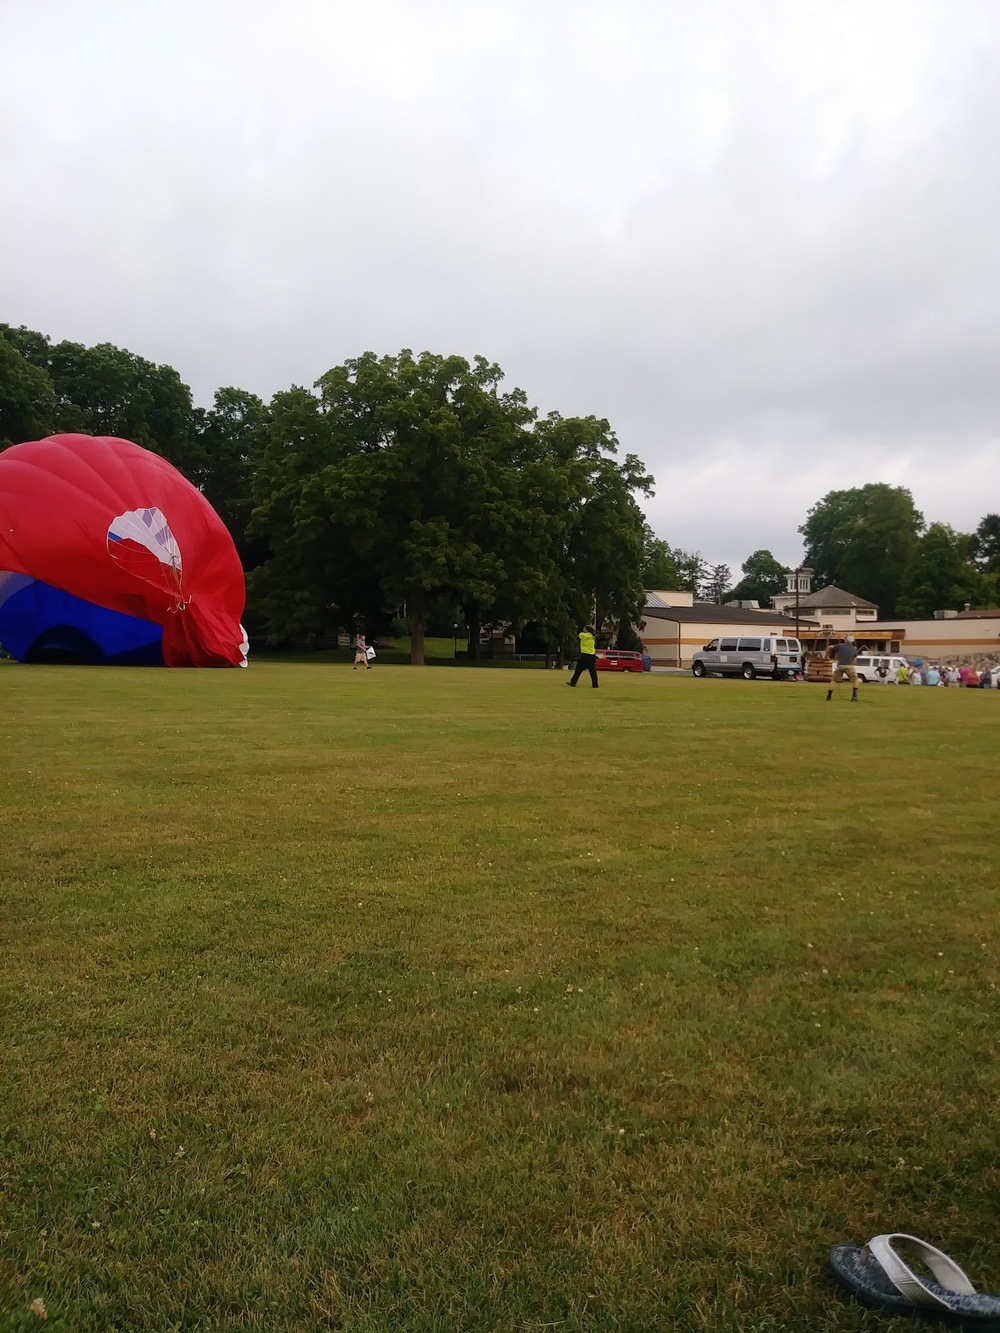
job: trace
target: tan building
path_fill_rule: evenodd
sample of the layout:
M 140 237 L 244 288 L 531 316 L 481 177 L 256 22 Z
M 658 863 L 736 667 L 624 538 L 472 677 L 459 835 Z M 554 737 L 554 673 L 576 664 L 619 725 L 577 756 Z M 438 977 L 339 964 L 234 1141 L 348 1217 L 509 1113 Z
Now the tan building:
M 930 661 L 952 663 L 988 661 L 992 663 L 1000 662 L 1000 607 L 977 611 L 944 611 L 927 620 L 899 620 L 890 625 L 879 622 L 868 627 L 868 634 L 883 636 L 890 634 L 900 640 L 902 653 L 908 657 L 919 657 Z M 855 634 L 859 643 L 867 643 L 869 638 L 859 629 Z
M 733 634 L 795 636 L 795 620 L 776 611 L 747 609 L 695 602 L 692 593 L 672 590 L 648 590 L 646 594 L 645 618 L 638 629 L 645 648 L 655 666 L 689 667 L 692 654 L 714 638 Z M 814 627 L 814 621 L 800 618 L 802 629 Z
M 786 591 L 773 597 L 775 609 L 793 616 L 796 605 L 800 616 L 809 616 L 815 627 L 804 625 L 799 636 L 807 647 L 822 652 L 847 633 L 853 633 L 858 645 L 873 653 L 900 654 L 910 657 L 946 662 L 987 660 L 1000 662 L 1000 608 L 981 610 L 940 610 L 932 618 L 920 620 L 879 620 L 877 606 L 866 599 L 832 585 L 814 592 L 811 588 L 813 571 L 807 567 L 789 573 Z

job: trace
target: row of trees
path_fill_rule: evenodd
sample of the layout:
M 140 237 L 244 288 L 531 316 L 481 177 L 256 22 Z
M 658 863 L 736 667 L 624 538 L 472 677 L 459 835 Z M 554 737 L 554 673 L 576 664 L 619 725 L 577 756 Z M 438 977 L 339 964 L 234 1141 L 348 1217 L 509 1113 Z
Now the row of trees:
M 547 650 L 557 650 L 583 619 L 620 623 L 624 639 L 641 614 L 643 588 L 686 588 L 705 601 L 756 600 L 764 604 L 785 588 L 787 569 L 766 549 L 750 554 L 734 587 L 729 565 L 714 565 L 655 536 L 636 499 L 651 494 L 651 479 L 634 454 L 619 458 L 616 438 L 605 420 L 538 415 L 519 389 L 505 390 L 501 368 L 484 360 L 411 353 L 380 357 L 368 352 L 326 372 L 311 390 L 295 386 L 264 401 L 234 386 L 219 389 L 209 410 L 197 408 L 177 371 L 108 344 L 91 347 L 0 324 L 0 446 L 62 430 L 121 435 L 160 452 L 201 488 L 228 525 L 248 573 L 248 626 L 274 644 L 319 640 L 340 626 L 384 632 L 405 607 L 416 660 L 421 660 L 424 632 L 466 625 L 474 654 L 483 628 L 512 625 Z M 1000 516 L 988 513 L 974 533 L 960 534 L 941 522 L 926 524 L 906 488 L 876 484 L 830 493 L 812 507 L 800 529 L 817 588 L 833 582 L 878 604 L 882 616 L 923 616 L 943 607 L 995 604 L 1000 593 Z
M 698 552 L 687 552 L 679 548 L 673 548 L 665 541 L 656 537 L 647 523 L 644 530 L 644 554 L 643 575 L 644 587 L 690 591 L 700 599 L 720 603 L 729 597 L 732 581 L 731 568 L 727 564 L 709 565 Z
M 425 630 L 461 619 L 477 656 L 482 629 L 501 625 L 530 630 L 540 647 L 557 652 L 581 620 L 635 624 L 642 610 L 646 523 L 636 497 L 651 494 L 651 479 L 635 455 L 621 457 L 608 421 L 551 414 L 541 419 L 520 390 L 504 390 L 502 369 L 482 358 L 364 354 L 328 371 L 311 390 L 294 386 L 265 403 L 238 388 L 220 389 L 209 411 L 198 410 L 176 372 L 109 345 L 56 344 L 34 331 L 0 326 L 0 443 L 71 430 L 126 436 L 163 454 L 201 488 L 229 526 L 248 572 L 248 626 L 273 644 L 317 640 L 343 626 L 383 633 L 402 610 L 408 622 L 414 661 L 422 661 Z

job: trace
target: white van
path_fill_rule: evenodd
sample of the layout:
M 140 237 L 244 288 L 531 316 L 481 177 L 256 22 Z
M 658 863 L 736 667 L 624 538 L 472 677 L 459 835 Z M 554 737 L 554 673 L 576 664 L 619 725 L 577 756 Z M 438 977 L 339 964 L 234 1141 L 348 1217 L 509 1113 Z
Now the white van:
M 905 657 L 890 655 L 860 655 L 855 659 L 854 666 L 860 682 L 884 682 L 889 679 L 895 684 L 897 672 L 901 665 L 909 671 L 909 665 Z
M 803 655 L 800 641 L 796 638 L 773 636 L 734 635 L 715 638 L 692 656 L 692 671 L 695 677 L 702 678 L 708 674 L 739 675 L 749 681 L 760 675 L 768 675 L 776 679 L 791 677 L 803 671 Z

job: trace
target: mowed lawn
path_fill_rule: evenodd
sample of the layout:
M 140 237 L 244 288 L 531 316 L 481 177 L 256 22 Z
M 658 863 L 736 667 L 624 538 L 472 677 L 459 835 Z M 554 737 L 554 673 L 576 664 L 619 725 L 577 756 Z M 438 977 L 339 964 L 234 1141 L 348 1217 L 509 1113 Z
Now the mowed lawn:
M 67 1333 L 125 1330 L 393 1331 L 520 1330 L 902 1330 L 917 1326 L 866 1313 L 843 1298 L 823 1269 L 829 1244 L 891 1230 L 915 1231 L 950 1251 L 982 1287 L 1000 1290 L 1000 1064 L 998 870 L 1000 699 L 994 692 L 866 687 L 857 706 L 811 685 L 606 675 L 598 694 L 551 672 L 256 664 L 244 673 L 2 667 L 0 897 L 4 1039 L 0 1092 L 0 1331 L 43 1327 L 31 1304 Z

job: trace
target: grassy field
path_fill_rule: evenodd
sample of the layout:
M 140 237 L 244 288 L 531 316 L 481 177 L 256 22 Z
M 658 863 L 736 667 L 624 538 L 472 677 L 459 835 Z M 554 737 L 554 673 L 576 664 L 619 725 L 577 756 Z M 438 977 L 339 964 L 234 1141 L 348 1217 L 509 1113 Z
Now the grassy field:
M 1000 1289 L 997 904 L 1000 701 L 995 692 L 866 688 L 858 706 L 811 686 L 627 675 L 567 694 L 564 673 L 386 668 L 356 676 L 349 667 L 258 664 L 245 673 L 0 667 L 4 704 L 0 900 L 4 1045 L 0 1090 L 0 1331 L 44 1326 L 80 1333 L 138 1330 L 561 1331 L 904 1330 L 912 1326 L 848 1304 L 823 1271 L 827 1246 L 889 1230 L 915 1231 L 951 1252 L 981 1286 Z

